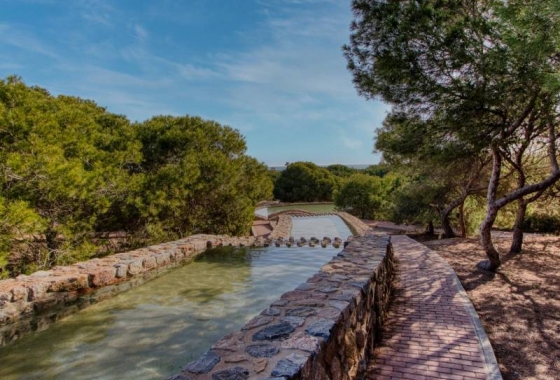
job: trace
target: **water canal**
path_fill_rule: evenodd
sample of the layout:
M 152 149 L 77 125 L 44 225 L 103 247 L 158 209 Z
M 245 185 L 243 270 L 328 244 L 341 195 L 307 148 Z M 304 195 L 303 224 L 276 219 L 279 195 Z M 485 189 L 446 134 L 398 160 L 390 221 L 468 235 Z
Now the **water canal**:
M 193 262 L 176 269 L 141 286 L 72 315 L 44 331 L 29 335 L 0 350 L 0 378 L 5 380 L 28 379 L 160 379 L 180 371 L 181 366 L 203 354 L 214 342 L 227 333 L 237 330 L 282 294 L 303 282 L 341 250 L 330 247 L 325 248 L 293 247 L 242 249 L 223 247 L 205 252 Z M 344 239 L 352 233 L 339 217 L 294 218 L 293 236 L 339 236 Z
M 282 211 L 290 210 L 294 210 L 294 209 L 307 211 L 315 213 L 330 213 L 335 211 L 335 207 L 334 203 L 324 203 L 322 204 L 297 204 L 282 206 L 270 207 L 257 209 L 254 213 L 260 216 L 267 217 L 271 214 Z

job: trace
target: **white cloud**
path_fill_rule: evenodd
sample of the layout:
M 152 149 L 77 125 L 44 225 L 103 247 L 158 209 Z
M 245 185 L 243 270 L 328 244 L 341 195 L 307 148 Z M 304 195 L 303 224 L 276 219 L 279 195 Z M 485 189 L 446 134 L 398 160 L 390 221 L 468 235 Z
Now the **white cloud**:
M 56 59 L 60 58 L 59 55 L 54 52 L 54 49 L 48 47 L 45 43 L 38 40 L 30 33 L 15 29 L 7 24 L 0 24 L 0 43 L 14 46 L 20 49 L 36 53 Z
M 354 150 L 361 149 L 364 145 L 362 140 L 357 139 L 346 136 L 342 136 L 341 140 L 343 144 L 346 148 Z
M 112 27 L 113 26 L 112 17 L 115 12 L 115 8 L 106 1 L 102 0 L 79 0 L 81 1 L 72 2 L 72 6 L 78 8 L 80 16 L 87 21 L 96 24 L 100 24 L 105 26 Z
M 157 114 L 197 114 L 237 128 L 248 135 L 246 140 L 269 139 L 270 146 L 253 148 L 259 160 L 274 156 L 281 162 L 297 159 L 286 155 L 288 150 L 302 159 L 316 160 L 311 151 L 319 155 L 323 144 L 328 147 L 329 160 L 359 163 L 367 159 L 356 159 L 359 151 L 371 153 L 373 130 L 380 125 L 386 107 L 357 97 L 340 48 L 348 39 L 351 15 L 347 2 L 312 0 L 257 0 L 259 20 L 246 28 L 241 19 L 240 27 L 232 30 L 231 46 L 218 48 L 211 44 L 187 48 L 179 42 L 182 37 L 169 32 L 162 33 L 157 24 L 167 21 L 176 27 L 194 24 L 199 28 L 207 20 L 201 19 L 203 5 L 184 7 L 171 0 L 161 3 L 144 3 L 129 11 L 108 0 L 81 0 L 72 3 L 70 12 L 60 17 L 86 25 L 76 27 L 72 35 L 55 42 L 52 35 L 26 32 L 21 26 L 0 24 L 0 42 L 56 59 L 56 65 L 45 65 L 48 80 L 38 84 L 56 92 L 77 95 L 93 99 L 113 112 L 125 114 L 134 120 L 141 120 Z M 0 69 L 6 71 L 19 68 L 8 65 L 22 65 L 29 71 L 40 66 L 33 63 L 30 54 L 22 54 L 22 58 L 4 62 L 0 59 Z
M 148 33 L 145 28 L 138 24 L 134 24 L 133 30 L 134 29 L 135 36 L 138 40 L 143 42 L 144 41 L 147 39 L 148 35 Z
M 0 63 L 0 70 L 11 71 L 20 69 L 22 66 L 19 64 L 10 63 L 4 62 L 6 63 Z

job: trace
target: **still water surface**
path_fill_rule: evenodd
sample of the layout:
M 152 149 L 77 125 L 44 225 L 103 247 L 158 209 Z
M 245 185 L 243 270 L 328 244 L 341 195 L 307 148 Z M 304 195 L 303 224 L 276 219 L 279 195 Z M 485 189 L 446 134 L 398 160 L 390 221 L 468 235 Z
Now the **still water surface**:
M 335 207 L 334 203 L 328 203 L 324 204 L 297 204 L 285 206 L 270 207 L 266 208 L 256 209 L 255 214 L 265 217 L 268 217 L 268 215 L 281 211 L 297 209 L 317 213 L 329 213 L 335 211 Z
M 206 252 L 192 263 L 176 269 L 139 287 L 90 307 L 59 322 L 45 331 L 29 335 L 0 350 L 0 379 L 160 379 L 180 371 L 182 365 L 197 358 L 224 334 L 237 330 L 282 294 L 303 282 L 341 250 L 332 248 L 282 248 L 237 249 L 225 247 Z M 335 225 L 339 236 L 346 237 L 351 233 L 338 217 L 314 218 L 314 226 L 307 224 L 304 231 L 293 230 L 292 234 L 311 233 L 322 236 L 322 231 Z

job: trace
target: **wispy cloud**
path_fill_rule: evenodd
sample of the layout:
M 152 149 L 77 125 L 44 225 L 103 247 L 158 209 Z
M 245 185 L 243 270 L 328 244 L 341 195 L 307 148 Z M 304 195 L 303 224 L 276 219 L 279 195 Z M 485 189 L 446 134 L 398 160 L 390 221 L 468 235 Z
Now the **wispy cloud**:
M 20 64 L 8 63 L 0 63 L 0 70 L 13 71 L 20 69 L 22 67 Z
M 146 29 L 139 24 L 134 24 L 133 28 L 135 37 L 140 41 L 142 41 L 142 42 L 146 40 L 148 36 L 148 31 L 147 33 Z
M 139 0 L 136 6 L 124 9 L 122 3 L 112 0 L 78 0 L 67 6 L 59 17 L 73 27 L 45 20 L 48 29 L 34 28 L 32 22 L 0 23 L 0 70 L 8 74 L 19 70 L 26 81 L 30 76 L 38 84 L 56 93 L 72 94 L 93 99 L 113 112 L 125 114 L 134 120 L 142 120 L 157 114 L 194 114 L 228 124 L 246 134 L 251 153 L 272 164 L 303 159 L 325 164 L 337 162 L 362 163 L 371 157 L 373 131 L 380 125 L 385 109 L 383 105 L 366 101 L 357 97 L 340 48 L 347 41 L 351 14 L 347 4 L 338 0 L 253 0 L 251 13 L 232 23 L 230 35 L 212 35 L 213 22 L 221 22 L 230 15 L 212 9 L 212 1 L 217 4 L 221 0 L 208 0 L 194 4 L 163 0 L 157 4 Z
M 0 43 L 14 46 L 20 49 L 25 50 L 45 56 L 57 59 L 61 57 L 55 53 L 54 49 L 48 47 L 45 43 L 40 41 L 33 36 L 33 34 L 20 29 L 17 29 L 7 24 L 0 24 Z
M 112 20 L 112 16 L 115 11 L 115 9 L 111 4 L 106 1 L 102 0 L 82 0 L 73 2 L 73 6 L 79 9 L 79 13 L 82 18 L 87 21 L 95 24 L 99 24 L 112 27 L 113 25 Z
M 347 136 L 343 136 L 342 138 L 342 142 L 345 147 L 349 149 L 355 150 L 360 149 L 364 146 L 363 141 L 358 139 L 349 137 Z

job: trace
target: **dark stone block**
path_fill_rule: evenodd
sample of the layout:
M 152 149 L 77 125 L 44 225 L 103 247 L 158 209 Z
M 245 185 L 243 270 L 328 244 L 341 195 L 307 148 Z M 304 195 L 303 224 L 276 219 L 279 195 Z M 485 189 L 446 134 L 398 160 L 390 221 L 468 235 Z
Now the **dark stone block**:
M 268 316 L 276 316 L 280 315 L 280 310 L 279 310 L 275 308 L 270 308 L 263 310 L 261 313 L 261 315 Z
M 186 365 L 183 369 L 183 371 L 188 372 L 199 374 L 209 373 L 214 367 L 222 359 L 217 355 L 210 351 L 208 351 L 198 359 Z
M 316 290 L 319 292 L 324 293 L 333 293 L 337 291 L 338 291 L 338 287 L 326 287 L 322 288 Z
M 282 322 L 286 322 L 291 324 L 292 326 L 297 327 L 301 326 L 305 323 L 305 319 L 304 317 L 290 316 L 286 316 L 281 319 Z
M 349 285 L 360 289 L 363 291 L 365 291 L 369 283 L 368 281 L 352 281 L 348 282 Z
M 164 380 L 193 380 L 192 377 L 187 376 L 185 375 L 179 374 L 167 378 Z
M 305 330 L 307 334 L 318 337 L 321 337 L 326 339 L 330 336 L 330 332 L 333 327 L 335 323 L 334 321 L 330 320 L 321 320 L 311 325 Z
M 292 325 L 286 322 L 283 322 L 278 324 L 269 326 L 261 330 L 254 334 L 252 340 L 257 341 L 269 340 L 271 341 L 275 340 L 279 340 L 287 338 L 295 329 Z
M 355 296 L 351 294 L 343 293 L 344 294 L 339 294 L 331 295 L 329 298 L 333 300 L 336 300 L 350 302 L 355 298 Z
M 301 366 L 291 361 L 286 359 L 282 359 L 277 363 L 276 367 L 272 370 L 271 375 L 274 377 L 284 377 L 291 378 L 298 374 L 300 370 Z
M 212 380 L 244 380 L 248 379 L 249 375 L 249 370 L 245 368 L 239 367 L 229 368 L 212 374 Z
M 311 316 L 316 314 L 316 310 L 310 307 L 301 307 L 297 308 L 291 309 L 286 310 L 285 316 L 291 316 L 304 317 Z
M 273 306 L 280 307 L 285 306 L 289 303 L 288 302 L 287 300 L 278 300 L 274 302 L 270 305 Z
M 275 355 L 280 351 L 278 347 L 265 343 L 258 343 L 260 344 L 255 344 L 247 346 L 245 351 L 253 357 L 260 358 L 269 358 Z

